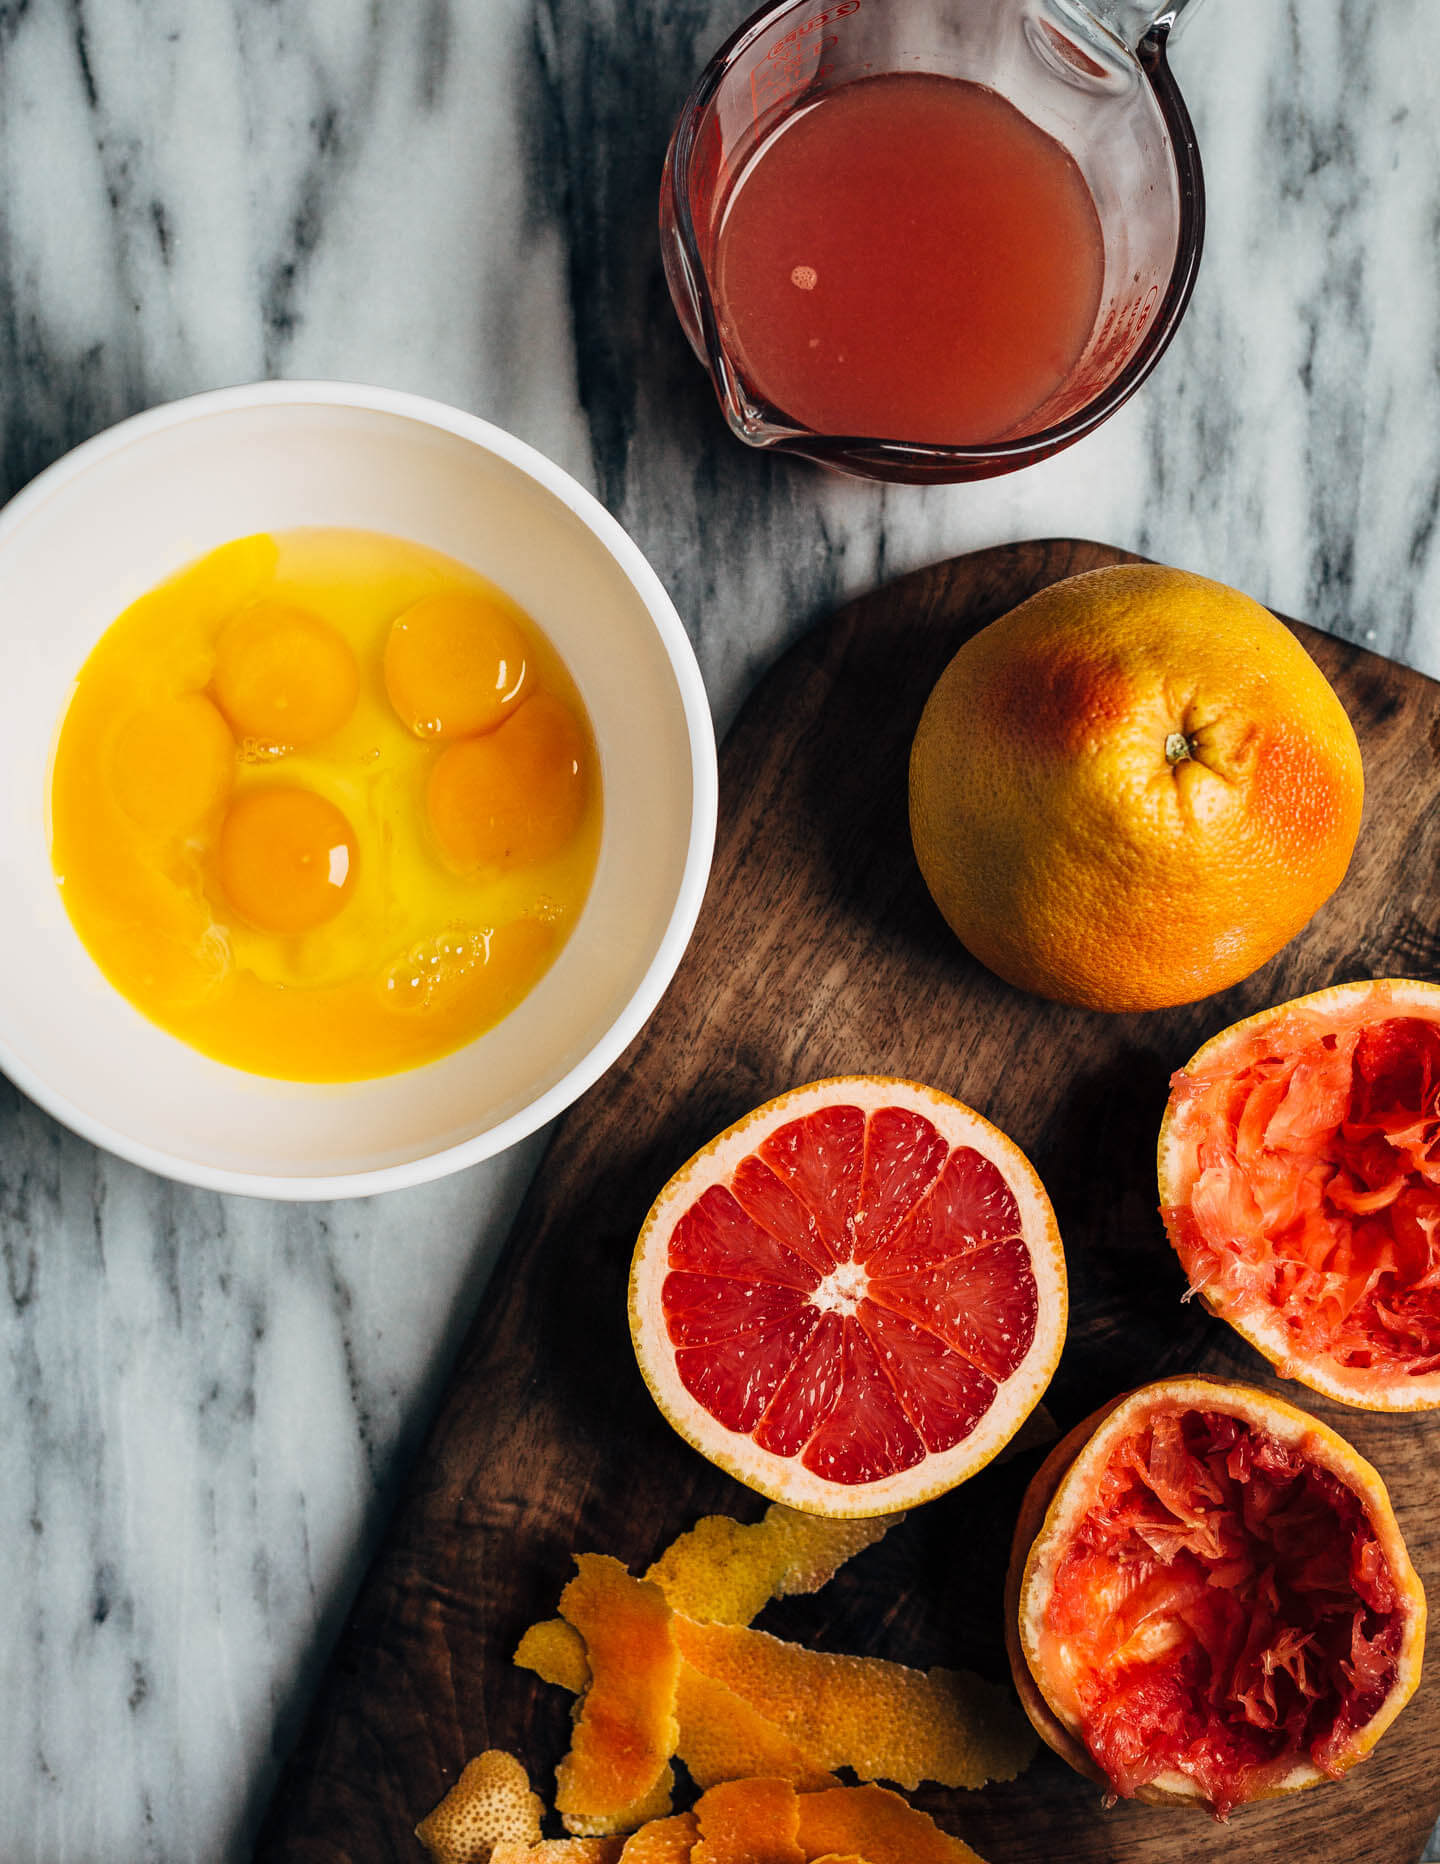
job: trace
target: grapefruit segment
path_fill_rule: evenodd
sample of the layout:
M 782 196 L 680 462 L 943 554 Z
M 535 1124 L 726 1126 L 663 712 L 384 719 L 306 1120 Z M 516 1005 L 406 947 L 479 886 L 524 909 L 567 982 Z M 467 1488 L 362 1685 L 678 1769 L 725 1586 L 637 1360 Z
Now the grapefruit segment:
M 945 1341 L 896 1311 L 867 1300 L 859 1311 L 860 1322 L 885 1361 L 887 1372 L 909 1417 L 913 1419 L 929 1452 L 939 1453 L 962 1441 L 994 1404 L 997 1382 L 970 1361 L 948 1347 Z
M 1025 1241 L 1018 1236 L 976 1247 L 948 1260 L 873 1275 L 870 1286 L 875 1300 L 931 1332 L 970 1365 L 986 1372 L 995 1380 L 1005 1380 L 1023 1360 L 1034 1339 L 1038 1315 L 1038 1298 Z
M 1234 1806 L 1336 1777 L 1368 1753 L 1418 1684 L 1425 1623 L 1425 1599 L 1378 1475 L 1334 1432 L 1268 1393 L 1199 1379 L 1175 1379 L 1142 1389 L 1072 1434 L 1035 1477 L 1016 1532 L 1010 1599 L 1012 1669 L 1031 1720 L 1056 1750 L 1121 1796 L 1202 1802 L 1223 1819 Z
M 671 1266 L 677 1269 L 691 1268 L 701 1273 L 729 1277 L 747 1285 L 773 1283 L 810 1292 L 821 1278 L 824 1269 L 808 1263 L 788 1245 L 792 1240 L 806 1241 L 803 1222 L 793 1225 L 787 1242 L 765 1227 L 740 1203 L 733 1186 L 711 1186 L 680 1218 L 671 1241 Z
M 1254 1016 L 1216 1036 L 1175 1076 L 1159 1144 L 1160 1196 L 1166 1228 L 1195 1294 L 1261 1351 L 1281 1371 L 1340 1401 L 1374 1409 L 1419 1409 L 1440 1406 L 1440 987 L 1401 979 L 1337 986 Z
M 882 1515 L 945 1490 L 985 1465 L 1019 1428 L 1047 1385 L 1063 1342 L 1066 1315 L 1065 1266 L 1049 1201 L 1024 1154 L 977 1113 L 935 1090 L 891 1078 L 851 1076 L 810 1084 L 762 1107 L 705 1147 L 661 1192 L 644 1226 L 632 1263 L 630 1318 L 640 1368 L 665 1415 L 691 1444 L 759 1491 L 799 1508 L 836 1516 Z

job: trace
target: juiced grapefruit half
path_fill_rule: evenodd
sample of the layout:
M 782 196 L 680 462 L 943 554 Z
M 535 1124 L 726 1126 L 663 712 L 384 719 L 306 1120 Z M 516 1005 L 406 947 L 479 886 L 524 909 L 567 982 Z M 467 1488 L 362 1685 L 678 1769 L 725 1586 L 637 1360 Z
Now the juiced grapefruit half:
M 1204 1805 L 1222 1819 L 1236 1806 L 1337 1778 L 1370 1752 L 1420 1682 L 1426 1603 L 1380 1477 L 1337 1433 L 1286 1402 L 1256 1389 L 1200 1379 L 1173 1379 L 1143 1388 L 1087 1421 L 1058 1446 L 1031 1483 L 1017 1525 L 1007 1606 L 1007 1631 L 1015 1683 L 1036 1730 L 1062 1757 L 1119 1796 Z
M 1345 1403 L 1383 1411 L 1440 1407 L 1440 986 L 1408 980 L 1376 980 L 1342 985 L 1271 1008 L 1216 1035 L 1175 1077 L 1159 1141 L 1160 1198 L 1166 1228 L 1195 1293 L 1270 1360 L 1279 1372 Z
M 1064 1257 L 1051 1205 L 1032 1166 L 1014 1143 L 973 1110 L 932 1088 L 884 1077 L 847 1076 L 802 1086 L 759 1108 L 704 1147 L 664 1186 L 645 1223 L 631 1264 L 630 1323 L 640 1369 L 666 1418 L 693 1446 L 750 1487 L 795 1507 L 832 1516 L 875 1516 L 904 1508 L 958 1484 L 990 1461 L 1018 1429 L 1049 1383 L 1064 1341 L 1067 1305 Z

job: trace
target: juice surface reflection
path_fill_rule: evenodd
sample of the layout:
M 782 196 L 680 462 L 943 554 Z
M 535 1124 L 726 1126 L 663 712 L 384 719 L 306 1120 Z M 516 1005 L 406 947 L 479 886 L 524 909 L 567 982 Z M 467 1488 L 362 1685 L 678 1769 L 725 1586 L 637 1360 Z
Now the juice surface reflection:
M 1068 153 L 999 94 L 979 84 L 923 73 L 893 73 L 843 84 L 791 118 L 750 158 L 727 202 L 716 243 L 716 304 L 727 344 L 734 348 L 752 388 L 793 421 L 815 432 L 939 444 L 974 444 L 1016 433 L 1066 379 L 1086 346 L 1099 304 L 1105 258 L 1099 218 L 1079 169 Z

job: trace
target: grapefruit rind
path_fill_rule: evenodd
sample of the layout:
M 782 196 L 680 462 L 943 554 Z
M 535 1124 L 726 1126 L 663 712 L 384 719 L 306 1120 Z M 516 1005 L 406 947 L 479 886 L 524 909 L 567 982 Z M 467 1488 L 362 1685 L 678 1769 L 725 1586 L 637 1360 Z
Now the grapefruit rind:
M 824 1857 L 860 1856 L 869 1864 L 983 1864 L 976 1853 L 962 1841 L 941 1831 L 927 1814 L 911 1806 L 897 1794 L 876 1785 L 860 1785 L 799 1797 L 797 1835 L 805 1856 L 821 1864 Z
M 487 1750 L 468 1761 L 455 1784 L 437 1806 L 416 1826 L 416 1834 L 438 1864 L 484 1864 L 495 1846 L 505 1841 L 525 1845 L 541 1839 L 543 1803 L 531 1790 L 527 1773 L 518 1758 L 502 1750 Z
M 1068 1309 L 1065 1261 L 1054 1213 L 1037 1173 L 1016 1144 L 975 1110 L 932 1087 L 892 1077 L 857 1075 L 827 1078 L 789 1091 L 754 1110 L 703 1147 L 663 1188 L 645 1220 L 632 1258 L 628 1314 L 639 1369 L 658 1406 L 677 1433 L 697 1451 L 746 1486 L 798 1510 L 842 1519 L 897 1513 L 954 1488 L 993 1461 L 1026 1420 L 1050 1383 L 1064 1343 Z M 661 1300 L 670 1235 L 679 1217 L 711 1187 L 728 1183 L 736 1167 L 776 1128 L 813 1112 L 843 1106 L 856 1106 L 865 1114 L 896 1106 L 929 1118 L 951 1147 L 971 1146 L 1002 1175 L 1017 1203 L 1039 1304 L 1034 1337 L 1022 1361 L 1001 1384 L 995 1400 L 971 1432 L 947 1451 L 932 1452 L 912 1467 L 874 1481 L 848 1485 L 813 1474 L 795 1457 L 777 1455 L 720 1422 L 691 1395 L 679 1378 Z
M 622 1854 L 623 1840 L 617 1837 L 593 1837 L 541 1840 L 532 1844 L 502 1843 L 490 1854 L 490 1864 L 617 1864 Z
M 576 1555 L 577 1574 L 560 1597 L 561 1616 L 584 1638 L 591 1681 L 579 1699 L 569 1752 L 557 1767 L 555 1803 L 568 1832 L 589 1836 L 630 1830 L 647 1819 L 669 1813 L 673 1775 L 668 1763 L 679 1739 L 674 1700 L 680 1659 L 670 1609 L 660 1588 L 631 1576 L 619 1561 L 603 1554 Z
M 591 1672 L 584 1639 L 576 1629 L 561 1618 L 538 1622 L 526 1629 L 512 1659 L 518 1667 L 530 1670 L 548 1683 L 561 1687 L 578 1696 L 590 1685 Z
M 1298 1351 L 1282 1313 L 1269 1304 L 1212 1285 L 1193 1288 L 1196 1297 L 1267 1359 L 1279 1373 L 1341 1403 L 1379 1411 L 1407 1412 L 1440 1407 L 1440 1371 L 1387 1382 L 1370 1369 L 1351 1369 L 1330 1356 Z M 1249 1036 L 1290 1016 L 1308 1013 L 1316 1017 L 1368 1021 L 1408 1016 L 1440 1024 L 1440 985 L 1409 979 L 1375 979 L 1337 985 L 1266 1009 L 1217 1033 L 1191 1057 L 1180 1074 L 1196 1074 L 1226 1059 L 1227 1050 L 1243 1050 Z M 1160 1129 L 1157 1156 L 1160 1199 L 1170 1240 L 1184 1266 L 1187 1257 L 1172 1212 L 1188 1207 L 1192 1171 L 1183 1105 L 1172 1091 Z
M 885 1659 L 811 1650 L 745 1627 L 697 1625 L 677 1616 L 675 1632 L 686 1663 L 733 1691 L 824 1769 L 848 1768 L 864 1781 L 887 1780 L 911 1790 L 926 1782 L 975 1790 L 989 1782 L 1016 1778 L 1034 1757 L 1035 1743 L 1009 1691 L 967 1673 L 936 1668 L 924 1672 Z
M 725 1782 L 761 1776 L 785 1781 L 799 1791 L 808 1792 L 839 1784 L 834 1775 L 816 1761 L 810 1752 L 733 1689 L 682 1660 L 677 1691 L 677 1709 L 680 1731 L 677 1753 L 696 1785 L 703 1790 Z
M 774 1502 L 759 1523 L 743 1524 L 726 1515 L 706 1516 L 679 1538 L 647 1569 L 646 1577 L 662 1588 L 673 1609 L 697 1622 L 748 1624 L 770 1600 L 820 1590 L 846 1561 L 878 1540 L 904 1516 L 839 1519 L 806 1514 Z
M 698 1832 L 698 1825 L 693 1813 L 687 1812 L 649 1822 L 628 1838 L 620 1855 L 620 1864 L 688 1864 Z
M 692 1852 L 692 1864 L 807 1864 L 796 1838 L 799 1812 L 797 1797 L 789 1783 L 773 1779 L 755 1778 L 722 1784 L 710 1789 L 696 1802 L 695 1811 L 700 1836 Z
M 1017 1691 L 1038 1735 L 1076 1770 L 1106 1786 L 1110 1784 L 1084 1742 L 1084 1731 L 1048 1685 L 1041 1657 L 1042 1631 L 1058 1562 L 1090 1501 L 1089 1473 L 1104 1468 L 1107 1450 L 1159 1410 L 1228 1412 L 1295 1449 L 1357 1494 L 1387 1561 L 1407 1614 L 1394 1685 L 1378 1712 L 1352 1736 L 1351 1749 L 1333 1773 L 1322 1773 L 1310 1760 L 1298 1757 L 1285 1773 L 1274 1776 L 1253 1799 L 1278 1797 L 1322 1783 L 1367 1757 L 1414 1693 L 1420 1681 L 1427 1615 L 1426 1600 L 1379 1473 L 1335 1431 L 1281 1398 L 1241 1384 L 1194 1378 L 1174 1378 L 1141 1388 L 1103 1407 L 1059 1443 L 1030 1485 L 1018 1519 L 1007 1589 L 1007 1642 Z M 1144 1803 L 1206 1805 L 1201 1790 L 1188 1775 L 1173 1769 L 1161 1773 L 1133 1795 Z

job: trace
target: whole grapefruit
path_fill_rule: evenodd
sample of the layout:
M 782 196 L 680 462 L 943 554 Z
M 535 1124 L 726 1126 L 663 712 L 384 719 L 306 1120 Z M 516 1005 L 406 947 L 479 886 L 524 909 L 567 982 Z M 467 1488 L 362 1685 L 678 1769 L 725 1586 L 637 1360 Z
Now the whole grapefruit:
M 1222 1819 L 1236 1806 L 1336 1779 L 1370 1753 L 1420 1683 L 1427 1605 L 1381 1477 L 1339 1434 L 1299 1409 L 1256 1388 L 1200 1378 L 1175 1378 L 1142 1388 L 1090 1417 L 1057 1446 L 1030 1484 L 1017 1522 L 1007 1593 L 1007 1641 L 1016 1688 L 1037 1731 L 1064 1760 L 1117 1795 L 1159 1804 L 1200 1804 Z
M 1145 1010 L 1196 1000 L 1249 976 L 1298 932 L 1343 879 L 1358 832 L 1363 794 L 1361 757 L 1352 726 L 1332 688 L 1291 631 L 1255 601 L 1214 581 L 1158 565 L 1101 568 L 1052 585 L 976 634 L 957 652 L 930 695 L 914 741 L 910 767 L 910 828 L 921 872 L 943 916 L 973 955 L 1008 982 L 1043 996 L 1104 1010 Z

